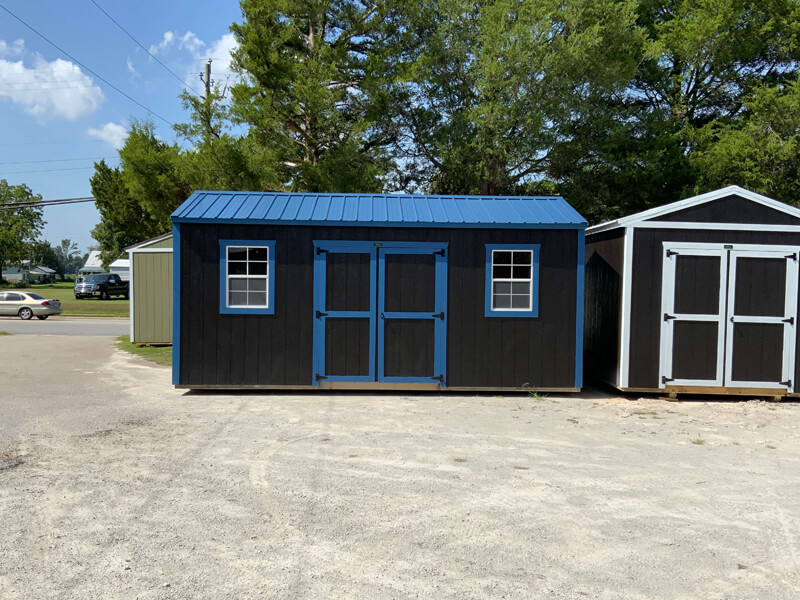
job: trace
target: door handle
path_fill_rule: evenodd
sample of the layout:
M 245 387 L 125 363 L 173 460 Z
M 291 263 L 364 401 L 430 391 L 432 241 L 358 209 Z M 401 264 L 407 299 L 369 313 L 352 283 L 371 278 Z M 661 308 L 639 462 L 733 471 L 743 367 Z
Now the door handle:
M 385 318 L 383 311 L 380 315 L 380 318 L 383 319 Z

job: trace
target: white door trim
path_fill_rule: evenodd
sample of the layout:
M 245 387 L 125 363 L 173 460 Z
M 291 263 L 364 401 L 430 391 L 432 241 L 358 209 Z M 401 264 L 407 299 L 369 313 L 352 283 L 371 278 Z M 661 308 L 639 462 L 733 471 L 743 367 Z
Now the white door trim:
M 659 370 L 659 388 L 664 389 L 668 383 L 672 386 L 710 386 L 721 387 L 723 383 L 725 360 L 724 354 L 725 346 L 726 291 L 727 287 L 727 250 L 720 244 L 701 244 L 662 242 L 663 256 L 661 314 L 661 332 Z M 718 296 L 718 314 L 675 314 L 675 282 L 677 259 L 679 255 L 690 256 L 712 256 L 720 258 L 720 288 Z M 673 358 L 674 324 L 680 321 L 709 322 L 717 322 L 717 348 L 716 375 L 715 379 L 695 380 L 673 378 Z M 672 317 L 667 320 L 666 315 Z M 682 252 L 675 253 L 676 249 Z
M 630 356 L 631 306 L 632 282 L 633 246 L 635 229 L 625 227 L 623 239 L 624 250 L 623 254 L 621 312 L 621 327 L 619 345 L 619 367 L 617 375 L 617 388 L 629 388 Z
M 728 289 L 727 293 L 730 299 L 726 321 L 728 345 L 725 368 L 725 380 L 730 387 L 738 387 L 786 389 L 788 393 L 793 393 L 796 382 L 794 382 L 797 311 L 799 256 L 800 248 L 789 246 L 752 245 L 747 248 L 730 250 L 730 259 Z M 795 259 L 786 258 L 786 277 L 784 295 L 784 315 L 775 317 L 736 315 L 734 303 L 738 258 L 783 258 L 794 253 Z M 783 324 L 782 376 L 780 382 L 748 381 L 738 381 L 733 379 L 733 332 L 735 323 Z M 791 382 L 788 386 L 784 382 Z

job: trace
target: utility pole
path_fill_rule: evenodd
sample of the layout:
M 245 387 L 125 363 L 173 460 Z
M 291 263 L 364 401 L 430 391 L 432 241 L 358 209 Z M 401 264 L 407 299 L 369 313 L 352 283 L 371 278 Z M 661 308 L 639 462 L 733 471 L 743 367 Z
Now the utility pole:
M 209 99 L 211 94 L 211 64 L 212 60 L 209 58 L 205 66 L 205 75 L 206 73 L 205 81 L 206 99 Z
M 212 59 L 209 58 L 205 66 L 205 77 L 202 73 L 200 76 L 205 85 L 205 99 L 208 100 L 211 95 L 211 87 L 212 83 L 211 74 L 211 65 Z

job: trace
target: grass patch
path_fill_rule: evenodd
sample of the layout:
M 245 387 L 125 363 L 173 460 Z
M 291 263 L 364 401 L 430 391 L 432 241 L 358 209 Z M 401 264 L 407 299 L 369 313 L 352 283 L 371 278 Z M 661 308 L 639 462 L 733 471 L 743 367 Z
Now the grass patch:
M 540 401 L 544 400 L 548 398 L 548 394 L 541 394 L 537 392 L 533 391 L 529 391 L 531 392 L 528 392 L 529 398 L 530 398 L 534 400 Z
M 161 365 L 170 366 L 172 363 L 172 346 L 142 346 L 131 343 L 128 335 L 117 337 L 117 347 L 120 349 Z
M 55 284 L 31 286 L 19 290 L 9 287 L 0 287 L 0 290 L 17 291 L 28 291 L 36 293 L 49 299 L 58 299 L 61 303 L 64 316 L 109 317 L 129 317 L 129 301 L 122 298 L 114 298 L 110 300 L 101 300 L 93 298 L 75 299 L 72 282 L 64 282 Z
M 4 331 L 0 331 L 0 336 L 7 336 L 12 335 L 11 333 Z
M 692 444 L 697 445 L 705 445 L 706 443 L 707 442 L 703 439 L 698 437 L 699 438 L 692 439 L 691 442 Z

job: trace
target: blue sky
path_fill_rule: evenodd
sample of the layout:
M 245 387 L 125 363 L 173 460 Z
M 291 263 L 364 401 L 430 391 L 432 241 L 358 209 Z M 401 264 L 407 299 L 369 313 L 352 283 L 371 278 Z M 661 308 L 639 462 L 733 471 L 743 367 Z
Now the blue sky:
M 130 118 L 146 119 L 147 112 L 83 69 L 0 9 L 0 177 L 12 184 L 26 184 L 45 199 L 89 196 L 93 161 L 104 157 L 111 165 L 117 165 L 117 151 Z M 175 124 L 187 120 L 178 97 L 183 85 L 134 43 L 89 0 L 58 2 L 51 0 L 0 0 L 1 4 L 82 63 L 152 111 Z M 230 24 L 242 18 L 237 0 L 154 1 L 150 0 L 94 0 L 173 71 L 199 91 L 203 83 L 197 78 L 207 58 L 212 58 L 213 78 L 223 82 L 229 75 L 227 58 L 234 42 L 229 30 Z M 92 203 L 46 208 L 44 238 L 57 245 L 63 237 L 77 242 L 83 251 L 94 242 L 89 233 L 100 218 Z M 169 141 L 176 139 L 170 125 L 153 116 L 159 138 Z

